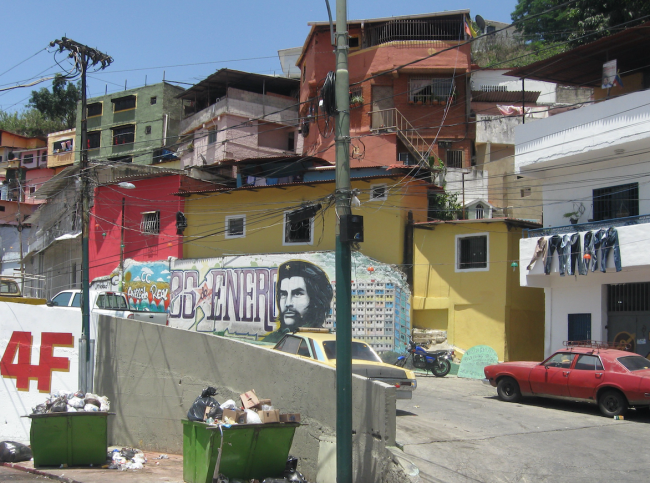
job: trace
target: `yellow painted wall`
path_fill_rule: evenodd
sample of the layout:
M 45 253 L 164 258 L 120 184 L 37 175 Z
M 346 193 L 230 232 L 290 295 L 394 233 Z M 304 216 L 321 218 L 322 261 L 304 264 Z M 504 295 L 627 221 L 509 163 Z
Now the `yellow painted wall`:
M 539 351 L 543 351 L 544 305 L 543 290 L 518 287 L 518 273 L 512 273 L 511 262 L 518 259 L 518 240 L 521 236 L 521 229 L 515 227 L 509 233 L 505 222 L 438 223 L 433 230 L 416 227 L 414 235 L 414 273 L 413 326 L 417 328 L 443 328 L 439 317 L 447 311 L 448 342 L 466 350 L 476 345 L 488 345 L 495 349 L 500 360 L 513 360 L 513 354 L 519 359 L 529 359 L 537 356 Z M 456 235 L 474 235 L 487 232 L 488 237 L 489 271 L 456 271 Z M 542 337 L 538 341 L 537 334 L 541 331 Z
M 621 86 L 612 87 L 609 91 L 609 98 L 615 97 L 643 90 L 643 73 L 636 73 L 621 77 L 624 86 Z M 594 100 L 602 100 L 608 98 L 608 89 L 594 88 Z
M 185 258 L 206 258 L 227 255 L 258 253 L 297 253 L 321 250 L 335 250 L 335 214 L 333 205 L 323 216 L 317 215 L 314 224 L 314 240 L 312 245 L 283 245 L 284 235 L 284 212 L 296 208 L 302 203 L 326 198 L 334 192 L 334 182 L 318 184 L 236 190 L 230 193 L 209 193 L 204 196 L 194 195 L 187 197 L 185 207 L 188 227 L 185 231 L 183 252 Z M 426 189 L 422 183 L 408 178 L 382 178 L 365 181 L 354 180 L 351 187 L 361 189 L 361 207 L 353 209 L 353 214 L 364 215 L 364 230 L 365 242 L 361 243 L 361 253 L 383 262 L 393 264 L 403 264 L 404 229 L 408 211 L 413 210 L 415 222 L 426 220 Z M 246 214 L 246 234 L 244 238 L 226 239 L 224 233 L 226 216 Z M 369 201 L 371 185 L 382 183 L 392 186 L 399 184 L 395 189 L 391 189 L 387 201 Z M 320 201 L 324 206 L 329 202 Z
M 506 360 L 543 360 L 544 354 L 545 296 L 542 288 L 524 287 L 520 286 L 519 274 L 520 266 L 513 270 L 508 268 L 507 273 L 506 310 Z M 521 237 L 520 230 L 513 230 L 509 233 L 508 260 L 517 260 L 519 255 L 519 241 Z

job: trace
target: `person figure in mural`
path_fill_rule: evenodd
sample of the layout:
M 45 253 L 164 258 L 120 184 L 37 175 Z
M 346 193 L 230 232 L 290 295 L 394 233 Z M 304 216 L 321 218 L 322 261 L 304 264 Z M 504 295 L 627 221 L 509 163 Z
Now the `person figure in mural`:
M 267 342 L 278 342 L 286 333 L 294 331 L 301 327 L 322 327 L 330 311 L 333 294 L 332 287 L 326 273 L 318 266 L 310 262 L 299 260 L 290 260 L 280 265 L 277 272 L 276 301 L 278 309 L 280 325 L 276 331 L 272 332 L 263 339 Z

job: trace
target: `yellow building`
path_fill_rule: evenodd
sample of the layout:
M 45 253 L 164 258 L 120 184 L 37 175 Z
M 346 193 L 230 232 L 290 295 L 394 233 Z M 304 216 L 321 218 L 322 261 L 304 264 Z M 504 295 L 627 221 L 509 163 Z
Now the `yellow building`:
M 261 186 L 245 186 L 238 188 L 209 189 L 187 191 L 185 205 L 187 225 L 184 235 L 183 258 L 209 258 L 227 255 L 275 253 L 296 253 L 335 249 L 334 169 L 327 168 L 305 173 L 303 181 Z M 400 265 L 404 263 L 405 230 L 410 210 L 415 221 L 427 221 L 427 182 L 409 176 L 406 170 L 381 171 L 385 174 L 376 174 L 381 170 L 371 169 L 354 169 L 352 175 L 352 188 L 359 190 L 358 198 L 362 205 L 352 209 L 353 214 L 363 216 L 365 240 L 360 246 L 360 251 L 365 255 L 386 263 Z M 321 208 L 313 217 L 297 224 L 290 223 L 287 215 L 304 205 L 320 204 Z M 332 179 L 311 179 L 309 175 L 315 175 Z
M 487 345 L 496 350 L 499 360 L 542 360 L 544 348 L 544 290 L 519 286 L 519 267 L 511 266 L 518 258 L 519 239 L 524 228 L 538 228 L 539 225 L 519 220 L 503 219 L 482 219 L 444 222 L 416 223 L 414 227 L 414 253 L 413 328 L 447 330 L 448 343 L 465 350 L 477 345 Z
M 48 136 L 48 157 L 47 168 L 57 169 L 57 173 L 67 166 L 70 166 L 74 163 L 75 151 L 74 143 L 76 132 L 75 128 L 67 130 L 51 133 Z

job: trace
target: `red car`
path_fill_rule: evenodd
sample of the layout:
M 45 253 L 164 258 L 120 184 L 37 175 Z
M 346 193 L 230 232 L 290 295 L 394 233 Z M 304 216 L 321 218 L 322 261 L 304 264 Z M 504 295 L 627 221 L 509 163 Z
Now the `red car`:
M 541 363 L 535 362 L 508 362 L 485 367 L 484 371 L 486 378 L 485 382 L 497 388 L 497 392 L 500 399 L 507 402 L 517 402 L 523 396 L 539 396 L 597 403 L 603 415 L 611 417 L 623 414 L 630 407 L 650 407 L 650 360 L 636 354 L 620 350 L 591 347 L 568 347 L 557 352 Z

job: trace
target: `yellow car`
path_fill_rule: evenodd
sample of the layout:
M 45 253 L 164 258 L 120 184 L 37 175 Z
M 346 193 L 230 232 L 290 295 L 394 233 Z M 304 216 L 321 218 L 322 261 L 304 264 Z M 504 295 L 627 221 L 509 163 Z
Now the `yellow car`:
M 352 373 L 395 386 L 398 399 L 411 399 L 413 392 L 417 386 L 415 375 L 412 371 L 382 362 L 376 352 L 367 344 L 360 340 L 352 339 Z M 316 329 L 312 331 L 303 329 L 296 332 L 287 334 L 273 347 L 276 350 L 308 358 L 336 368 L 336 334 L 328 332 L 324 329 Z

